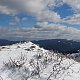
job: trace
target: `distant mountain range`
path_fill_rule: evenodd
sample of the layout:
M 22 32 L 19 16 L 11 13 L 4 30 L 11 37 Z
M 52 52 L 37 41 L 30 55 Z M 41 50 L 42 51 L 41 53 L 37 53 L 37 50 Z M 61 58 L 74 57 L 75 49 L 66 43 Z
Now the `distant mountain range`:
M 4 39 L 0 39 L 0 46 L 3 46 L 10 45 L 20 42 L 18 41 L 11 41 Z
M 36 44 L 37 44 L 41 47 L 43 47 L 43 48 L 48 50 L 52 50 L 56 52 L 59 51 L 57 52 L 61 52 L 65 54 L 66 53 L 70 54 L 68 53 L 72 54 L 70 53 L 76 53 L 80 52 L 80 42 L 78 41 L 69 40 L 63 39 L 48 39 L 46 40 L 41 40 L 35 41 L 37 40 L 31 41 Z M 13 44 L 21 42 L 19 41 L 11 41 L 3 39 L 0 39 L 0 46 L 12 45 Z M 23 40 L 23 42 L 24 42 L 24 41 Z
M 44 40 L 34 41 L 32 42 L 39 45 L 39 46 L 44 48 L 48 50 L 52 50 L 56 52 L 59 51 L 57 52 L 61 52 L 65 54 L 66 53 L 71 53 L 69 54 L 73 53 L 77 53 L 80 52 L 80 42 L 78 41 L 69 40 L 63 39 L 47 39 L 49 40 Z

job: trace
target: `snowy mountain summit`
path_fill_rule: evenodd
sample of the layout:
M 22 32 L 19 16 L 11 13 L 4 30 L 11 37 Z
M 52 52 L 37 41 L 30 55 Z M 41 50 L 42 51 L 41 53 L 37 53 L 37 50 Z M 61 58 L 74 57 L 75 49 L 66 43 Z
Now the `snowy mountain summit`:
M 49 51 L 39 47 L 39 46 L 36 45 L 31 42 L 25 42 L 23 43 L 19 43 L 8 46 L 0 46 L 0 80 L 80 80 L 80 63 L 77 62 L 71 59 L 70 59 L 63 55 L 59 53 L 54 53 L 53 51 Z

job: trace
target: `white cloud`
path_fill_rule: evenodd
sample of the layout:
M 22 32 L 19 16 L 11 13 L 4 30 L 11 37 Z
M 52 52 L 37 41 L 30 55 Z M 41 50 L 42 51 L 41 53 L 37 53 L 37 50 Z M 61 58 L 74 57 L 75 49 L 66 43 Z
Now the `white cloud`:
M 14 15 L 18 12 L 14 9 L 11 9 L 6 6 L 4 6 L 0 5 L 0 13 L 10 15 Z
M 80 40 L 80 36 L 79 38 L 80 34 L 80 30 L 76 29 L 77 28 L 68 27 L 58 24 L 49 24 L 46 22 L 42 22 L 44 23 L 38 23 L 35 27 L 31 28 L 21 28 L 14 30 L 9 29 L 5 28 L 7 29 L 4 28 L 0 28 L 0 38 L 4 38 L 8 39 L 12 40 L 11 39 L 15 40 L 16 38 L 16 40 L 21 39 L 21 40 L 25 39 L 28 40 L 26 39 L 30 40 L 45 39 L 67 39 L 76 40 Z
M 75 12 L 77 11 L 79 15 L 80 13 L 80 0 L 6 0 L 8 1 L 4 0 L 0 0 L 0 11 L 1 13 L 10 14 L 14 14 L 14 15 L 18 12 L 23 12 L 33 16 L 34 17 L 38 18 L 37 19 L 37 20 L 42 21 L 49 21 L 58 22 L 63 21 L 60 17 L 60 15 L 55 12 L 50 9 L 52 9 L 56 6 L 62 5 L 63 3 L 67 3 L 68 4 L 73 8 Z M 76 20 L 72 18 L 70 18 L 70 22 L 73 23 L 79 24 L 77 23 L 79 23 L 79 21 L 76 23 Z M 67 22 L 69 22 L 68 20 Z
M 29 19 L 27 17 L 23 17 L 22 20 L 23 21 L 27 21 Z
M 62 21 L 65 22 L 69 24 L 78 25 L 80 25 L 80 14 L 74 14 L 74 15 L 70 17 L 65 19 L 65 20 Z
M 10 14 L 15 12 L 13 11 L 17 11 L 16 10 L 20 12 L 26 12 L 26 13 L 35 17 L 39 20 L 44 21 L 59 21 L 60 19 L 60 15 L 49 9 L 51 8 L 48 8 L 52 5 L 55 5 L 54 0 L 8 0 L 6 3 L 6 0 L 2 0 L 4 1 L 0 1 L 1 2 L 0 5 L 4 4 L 3 5 L 4 8 L 1 8 L 1 12 L 3 12 L 4 9 L 4 13 Z
M 6 33 L 8 34 L 2 33 L 4 34 L 1 34 L 5 36 L 4 38 L 6 37 L 5 35 L 9 36 L 10 38 L 10 36 L 26 38 L 32 39 L 37 38 L 41 39 L 48 38 L 61 38 L 74 39 L 78 39 L 80 34 L 80 30 L 79 30 L 72 28 L 67 28 L 62 25 L 57 24 L 53 25 L 55 24 L 49 24 L 46 22 L 44 21 L 62 22 L 60 21 L 65 22 L 71 24 L 79 24 L 80 26 L 80 14 L 78 11 L 78 13 L 73 16 L 68 17 L 70 18 L 65 19 L 61 19 L 60 16 L 60 15 L 50 9 L 54 8 L 54 6 L 58 6 L 63 4 L 63 2 L 69 4 L 74 10 L 78 10 L 79 12 L 80 9 L 80 0 L 0 0 L 0 13 L 3 13 L 9 15 L 14 15 L 19 12 L 23 12 L 33 16 L 34 17 L 38 18 L 37 19 L 37 20 L 45 22 L 46 23 L 38 23 L 38 25 L 37 26 L 33 28 L 27 29 L 24 30 L 24 29 L 15 30 L 10 32 L 6 30 L 3 31 L 7 31 Z M 17 17 L 14 17 L 16 18 L 9 23 L 11 25 L 15 25 L 19 23 L 20 21 L 21 20 Z M 25 20 L 25 19 L 26 18 L 22 19 Z M 1 28 L 0 32 L 2 30 Z
M 48 6 L 53 5 L 55 4 L 54 1 L 55 0 L 26 0 L 28 1 L 24 0 L 22 1 L 20 0 L 19 1 L 18 3 L 21 5 L 22 5 L 23 10 L 29 14 L 35 17 L 39 20 L 44 21 L 59 21 L 60 19 L 60 15 L 51 10 L 49 10 L 51 9 L 47 6 L 50 5 Z

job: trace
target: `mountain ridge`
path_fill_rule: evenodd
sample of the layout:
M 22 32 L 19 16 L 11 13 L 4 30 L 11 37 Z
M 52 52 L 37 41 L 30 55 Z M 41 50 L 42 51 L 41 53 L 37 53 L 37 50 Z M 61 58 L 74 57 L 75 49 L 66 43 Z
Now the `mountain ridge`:
M 59 52 L 66 53 L 70 54 L 68 53 L 72 54 L 70 53 L 78 53 L 80 49 L 80 42 L 78 41 L 69 40 L 63 39 L 46 39 L 48 40 L 44 40 L 32 41 L 32 42 L 39 45 L 39 46 L 45 48 L 43 49 L 52 50 L 56 52 L 58 51 Z
M 63 55 L 58 53 L 51 52 L 42 48 L 31 42 L 22 42 L 24 43 L 19 43 L 11 45 L 5 46 L 4 45 L 4 49 L 2 45 L 0 48 L 1 49 L 0 52 L 0 80 L 68 80 L 66 79 L 71 80 L 79 80 L 80 78 L 80 63 L 77 62 L 72 59 L 70 59 Z

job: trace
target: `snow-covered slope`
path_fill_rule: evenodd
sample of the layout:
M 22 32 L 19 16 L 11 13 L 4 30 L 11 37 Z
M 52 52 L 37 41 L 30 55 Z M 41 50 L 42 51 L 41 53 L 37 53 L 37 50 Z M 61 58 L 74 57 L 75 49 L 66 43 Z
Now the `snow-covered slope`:
M 63 55 L 62 55 L 58 53 L 51 52 L 47 50 L 45 50 L 36 45 L 31 42 L 26 42 L 22 43 L 14 44 L 10 46 L 1 46 L 0 49 L 0 80 L 80 80 L 80 63 L 73 61 L 75 60 L 69 59 Z

